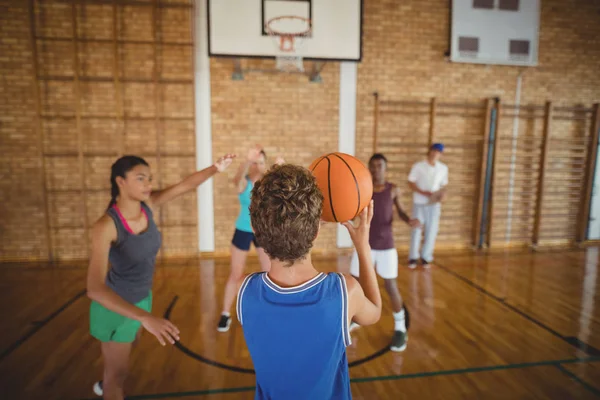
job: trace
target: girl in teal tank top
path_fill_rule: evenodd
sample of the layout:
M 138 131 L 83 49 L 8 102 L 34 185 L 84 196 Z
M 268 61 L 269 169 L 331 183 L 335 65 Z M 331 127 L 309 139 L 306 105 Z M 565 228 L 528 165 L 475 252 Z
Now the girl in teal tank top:
M 246 183 L 245 188 L 242 192 L 238 194 L 240 205 L 240 211 L 235 225 L 236 229 L 241 231 L 246 232 L 252 233 L 252 228 L 251 224 L 249 208 L 251 200 L 251 192 L 254 185 L 247 175 L 245 178 Z
M 262 178 L 266 170 L 266 152 L 258 145 L 249 150 L 247 158 L 239 167 L 234 180 L 238 193 L 240 209 L 235 225 L 235 230 L 231 245 L 231 271 L 225 289 L 222 313 L 216 329 L 220 332 L 228 332 L 231 322 L 230 311 L 237 294 L 237 290 L 243 276 L 247 255 L 252 244 L 255 245 L 262 271 L 268 271 L 270 267 L 270 261 L 267 255 L 256 241 L 252 228 L 249 209 L 252 190 L 255 182 Z M 276 164 L 283 164 L 283 159 L 278 157 Z
M 165 203 L 193 190 L 218 172 L 224 171 L 232 162 L 236 155 L 229 154 L 219 159 L 214 165 L 189 176 L 179 183 L 160 191 L 152 191 L 152 178 L 149 165 L 144 159 L 134 156 L 124 156 L 117 160 L 111 167 L 111 199 L 107 211 L 92 227 L 92 241 L 87 280 L 87 295 L 92 301 L 90 309 L 90 334 L 100 341 L 104 360 L 104 381 L 97 382 L 93 389 L 97 395 L 113 399 L 124 399 L 123 391 L 130 353 L 134 342 L 139 338 L 142 327 L 155 336 L 162 345 L 179 340 L 179 330 L 170 321 L 151 315 L 152 294 L 151 289 L 154 272 L 154 262 L 161 245 L 161 235 L 153 219 L 153 213 Z

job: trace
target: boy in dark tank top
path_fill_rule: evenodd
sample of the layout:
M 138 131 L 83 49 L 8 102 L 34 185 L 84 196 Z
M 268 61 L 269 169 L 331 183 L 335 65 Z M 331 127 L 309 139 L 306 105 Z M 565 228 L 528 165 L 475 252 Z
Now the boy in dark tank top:
M 373 263 L 378 274 L 384 279 L 385 287 L 392 303 L 393 313 L 395 322 L 393 339 L 390 349 L 399 352 L 405 350 L 408 338 L 407 331 L 407 324 L 408 316 L 396 281 L 398 274 L 398 255 L 394 242 L 392 225 L 393 221 L 394 206 L 400 218 L 411 227 L 417 227 L 421 223 L 416 219 L 411 219 L 405 212 L 400 202 L 400 189 L 395 185 L 386 181 L 387 160 L 383 154 L 378 153 L 373 155 L 369 161 L 369 167 L 373 180 L 373 191 L 374 213 L 371 225 L 369 240 L 372 251 Z M 357 277 L 359 272 L 357 255 L 356 250 L 353 255 L 350 270 L 351 274 Z M 359 326 L 353 322 L 351 330 Z

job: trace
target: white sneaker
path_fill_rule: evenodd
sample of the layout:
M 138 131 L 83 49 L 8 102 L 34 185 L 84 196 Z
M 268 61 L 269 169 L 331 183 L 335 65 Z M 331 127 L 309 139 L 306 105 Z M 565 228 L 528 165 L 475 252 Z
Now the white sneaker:
M 220 320 L 218 324 L 217 330 L 220 332 L 227 332 L 229 329 L 232 321 L 231 316 L 223 314 L 222 313 Z
M 102 397 L 103 395 L 102 381 L 99 381 L 94 384 L 93 389 L 94 392 L 97 396 Z
M 408 337 L 407 332 L 397 331 L 395 331 L 394 334 L 390 348 L 390 350 L 394 351 L 395 352 L 401 352 L 405 350 L 407 346 Z

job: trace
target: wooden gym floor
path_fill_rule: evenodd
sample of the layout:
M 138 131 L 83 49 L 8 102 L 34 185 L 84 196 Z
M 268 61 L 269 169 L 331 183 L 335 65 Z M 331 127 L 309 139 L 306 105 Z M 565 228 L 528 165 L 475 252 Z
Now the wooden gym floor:
M 408 347 L 403 354 L 386 351 L 393 327 L 388 300 L 384 292 L 384 314 L 379 324 L 353 331 L 353 345 L 348 349 L 354 399 L 549 399 L 598 398 L 600 394 L 600 284 L 598 276 L 599 249 L 538 253 L 527 252 L 480 255 L 453 253 L 438 256 L 438 265 L 430 270 L 401 270 L 398 281 L 412 316 Z M 88 300 L 84 293 L 86 268 L 10 265 L 0 267 L 0 391 L 2 399 L 93 399 L 92 385 L 102 372 L 99 344 L 88 335 Z M 154 314 L 167 316 L 182 330 L 179 347 L 162 347 L 147 332 L 133 353 L 127 391 L 133 399 L 252 399 L 254 380 L 251 363 L 240 326 L 235 321 L 227 334 L 215 330 L 229 261 L 220 259 L 171 263 L 158 268 L 154 288 Z M 347 254 L 336 258 L 316 259 L 322 270 L 346 270 L 349 262 Z

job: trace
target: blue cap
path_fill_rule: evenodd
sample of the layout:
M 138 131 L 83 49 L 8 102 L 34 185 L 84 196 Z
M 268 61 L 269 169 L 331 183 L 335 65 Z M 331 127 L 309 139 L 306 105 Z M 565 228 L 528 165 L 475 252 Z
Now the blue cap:
M 444 145 L 441 143 L 434 143 L 430 148 L 430 150 L 433 150 L 438 151 L 442 153 L 444 150 Z

